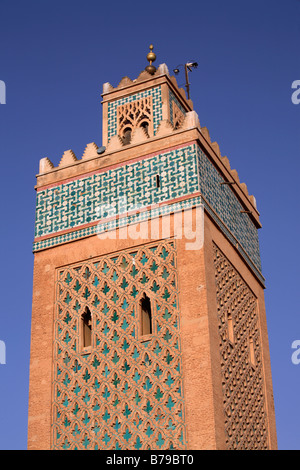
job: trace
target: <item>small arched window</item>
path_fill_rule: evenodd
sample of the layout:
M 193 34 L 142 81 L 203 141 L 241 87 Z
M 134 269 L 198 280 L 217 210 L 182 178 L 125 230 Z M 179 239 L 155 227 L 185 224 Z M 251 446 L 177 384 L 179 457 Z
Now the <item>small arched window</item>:
M 92 332 L 92 318 L 91 313 L 88 307 L 86 307 L 84 313 L 83 313 L 81 318 L 82 324 L 82 348 L 86 348 L 91 346 Z
M 140 306 L 140 313 L 141 335 L 143 336 L 147 335 L 152 334 L 152 322 L 151 303 L 150 298 L 144 293 L 142 299 L 141 297 Z
M 128 127 L 124 129 L 123 134 L 123 144 L 125 145 L 129 145 L 131 141 L 132 131 L 133 130 L 129 127 Z
M 141 127 L 144 128 L 144 129 L 148 136 L 149 136 L 149 122 L 147 121 L 145 121 L 141 123 Z

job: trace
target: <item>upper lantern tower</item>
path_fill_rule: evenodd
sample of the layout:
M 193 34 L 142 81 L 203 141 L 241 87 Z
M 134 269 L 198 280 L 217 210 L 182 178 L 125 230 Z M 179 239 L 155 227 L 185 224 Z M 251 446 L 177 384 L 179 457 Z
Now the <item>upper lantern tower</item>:
M 116 149 L 125 145 L 139 143 L 143 140 L 155 137 L 179 128 L 183 122 L 186 113 L 192 111 L 193 107 L 191 100 L 187 100 L 184 90 L 178 88 L 175 78 L 169 76 L 168 68 L 164 63 L 156 69 L 153 65 L 156 57 L 153 51 L 153 46 L 149 46 L 151 51 L 147 56 L 150 64 L 140 74 L 137 79 L 133 80 L 125 76 L 115 89 L 109 83 L 105 83 L 103 87 L 103 145 Z

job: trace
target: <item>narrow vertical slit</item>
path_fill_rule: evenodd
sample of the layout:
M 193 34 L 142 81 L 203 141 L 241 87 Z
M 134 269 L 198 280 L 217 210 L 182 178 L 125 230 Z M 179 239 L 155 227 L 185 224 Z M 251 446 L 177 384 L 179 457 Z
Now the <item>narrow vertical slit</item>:
M 159 188 L 160 188 L 160 176 L 158 175 L 156 175 L 156 187 Z

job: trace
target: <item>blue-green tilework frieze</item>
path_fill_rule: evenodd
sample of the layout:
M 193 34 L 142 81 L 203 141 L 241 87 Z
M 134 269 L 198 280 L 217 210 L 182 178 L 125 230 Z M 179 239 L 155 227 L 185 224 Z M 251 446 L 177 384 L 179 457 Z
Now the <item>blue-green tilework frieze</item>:
M 126 210 L 139 204 L 145 207 L 152 204 L 157 204 L 191 194 L 198 190 L 197 166 L 195 156 L 195 144 L 190 146 L 170 151 L 142 160 L 103 172 L 69 182 L 58 186 L 43 190 L 38 192 L 37 196 L 35 236 L 39 237 L 56 233 L 60 231 L 81 226 L 99 220 L 97 208 L 107 206 L 109 210 L 108 215 L 119 214 L 122 210 L 122 205 L 125 198 L 127 205 Z M 160 175 L 160 188 L 156 184 L 156 175 Z
M 221 220 L 214 219 L 232 243 L 238 242 L 259 271 L 261 271 L 258 234 L 257 229 L 247 214 L 241 213 L 243 207 L 229 186 L 220 184 L 224 179 L 213 164 L 195 143 L 184 147 L 172 150 L 137 161 L 133 162 L 56 186 L 38 191 L 36 211 L 35 237 L 56 236 L 56 238 L 35 241 L 34 250 L 42 249 L 96 233 L 88 224 L 100 222 L 105 224 L 105 218 L 123 214 L 139 206 L 145 208 L 157 204 L 167 203 L 169 208 L 175 199 L 189 197 L 191 206 L 195 204 L 193 194 L 201 193 L 207 204 Z M 176 207 L 181 204 L 182 209 L 187 208 L 188 202 L 183 200 L 176 203 Z M 74 229 L 72 237 L 65 233 L 60 235 L 61 231 L 66 231 Z M 131 217 L 129 223 L 135 223 L 140 214 Z M 156 175 L 160 176 L 160 184 L 157 188 Z
M 258 231 L 247 214 L 241 213 L 243 207 L 229 186 L 220 184 L 224 179 L 201 149 L 197 148 L 199 171 L 200 192 L 209 204 L 214 210 L 244 249 L 258 269 L 261 271 L 261 264 L 259 248 Z

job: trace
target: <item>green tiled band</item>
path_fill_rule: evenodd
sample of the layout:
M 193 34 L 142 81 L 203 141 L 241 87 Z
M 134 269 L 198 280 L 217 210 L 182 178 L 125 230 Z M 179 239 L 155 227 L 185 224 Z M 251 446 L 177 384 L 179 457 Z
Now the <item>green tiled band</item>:
M 104 222 L 108 218 L 121 215 L 137 208 L 147 208 L 160 205 L 160 209 L 155 209 L 161 214 L 184 208 L 194 204 L 193 194 L 201 193 L 207 204 L 207 209 L 217 216 L 217 224 L 234 245 L 238 244 L 256 270 L 261 271 L 258 234 L 257 229 L 248 215 L 242 212 L 243 207 L 231 188 L 226 185 L 221 185 L 223 178 L 216 168 L 199 147 L 195 143 L 181 148 L 175 149 L 98 173 L 37 192 L 36 222 L 35 233 L 36 238 L 50 236 L 46 239 L 34 242 L 34 251 L 46 248 L 94 234 L 103 227 L 109 231 L 115 222 Z M 142 215 L 131 215 L 126 223 L 135 223 L 141 217 L 147 217 L 147 211 Z M 160 184 L 157 188 L 157 174 L 160 179 Z M 184 199 L 179 203 L 172 203 L 178 199 Z M 68 233 L 58 234 L 63 231 Z

